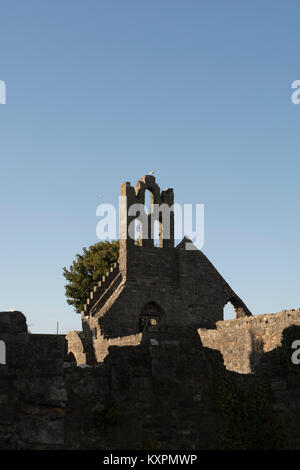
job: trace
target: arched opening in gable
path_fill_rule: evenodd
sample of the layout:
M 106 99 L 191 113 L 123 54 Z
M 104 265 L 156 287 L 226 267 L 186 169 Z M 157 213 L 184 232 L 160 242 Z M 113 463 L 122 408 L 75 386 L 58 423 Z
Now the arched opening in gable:
M 155 302 L 147 302 L 149 303 L 145 304 L 141 311 L 139 318 L 139 332 L 143 332 L 146 326 L 154 325 L 158 325 L 159 324 L 164 313 L 163 309 Z
M 157 220 L 154 221 L 153 234 L 154 246 L 159 247 L 160 243 L 160 233 L 161 229 L 160 226 L 160 222 Z
M 145 211 L 148 216 L 151 212 L 152 206 L 152 200 L 153 196 L 150 190 L 148 189 L 146 189 L 145 192 L 145 204 L 144 202 L 145 207 Z
M 224 306 L 223 313 L 223 318 L 224 320 L 228 320 L 240 318 L 251 315 L 251 313 L 247 308 L 240 298 L 236 297 L 232 297 L 227 300 L 227 301 Z
M 236 318 L 236 312 L 234 307 L 230 300 L 225 305 L 223 311 L 223 320 L 231 320 Z
M 146 245 L 149 246 L 155 243 L 152 236 L 152 229 L 151 225 L 153 222 L 152 216 L 152 212 L 154 201 L 154 196 L 151 190 L 147 188 L 144 192 L 142 198 L 144 208 L 141 212 L 139 216 L 136 220 L 138 224 L 138 245 L 142 246 Z

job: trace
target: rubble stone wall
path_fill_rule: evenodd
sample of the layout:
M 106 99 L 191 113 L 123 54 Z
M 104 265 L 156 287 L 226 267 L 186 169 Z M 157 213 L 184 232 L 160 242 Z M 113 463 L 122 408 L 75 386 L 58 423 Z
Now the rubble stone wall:
M 281 343 L 282 333 L 284 329 L 293 324 L 300 325 L 300 309 L 296 310 L 285 310 L 278 313 L 258 315 L 242 318 L 217 322 L 215 329 L 207 329 L 201 328 L 197 330 L 204 346 L 214 349 L 219 350 L 223 356 L 225 366 L 229 370 L 245 374 L 254 372 L 256 365 L 263 354 L 276 348 Z

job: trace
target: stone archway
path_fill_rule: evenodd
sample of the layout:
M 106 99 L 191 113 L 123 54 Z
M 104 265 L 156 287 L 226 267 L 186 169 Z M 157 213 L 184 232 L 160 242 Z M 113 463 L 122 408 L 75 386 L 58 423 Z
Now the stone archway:
M 139 318 L 139 332 L 143 332 L 144 328 L 147 326 L 153 325 L 157 325 L 159 324 L 164 313 L 163 309 L 155 302 L 153 301 L 149 301 L 151 302 L 146 303 L 142 309 Z
M 228 299 L 225 303 L 223 309 L 223 319 L 225 319 L 224 316 L 224 310 L 225 306 L 229 303 L 231 304 L 234 310 L 235 314 L 235 319 L 241 318 L 247 316 L 251 316 L 251 313 L 241 299 L 235 296 L 233 296 Z M 234 318 L 229 318 L 232 319 Z
M 86 364 L 86 354 L 84 348 L 83 342 L 81 336 L 81 332 L 71 331 L 67 334 L 66 338 L 68 343 L 68 350 L 67 361 L 70 362 L 75 362 L 77 365 L 82 364 Z

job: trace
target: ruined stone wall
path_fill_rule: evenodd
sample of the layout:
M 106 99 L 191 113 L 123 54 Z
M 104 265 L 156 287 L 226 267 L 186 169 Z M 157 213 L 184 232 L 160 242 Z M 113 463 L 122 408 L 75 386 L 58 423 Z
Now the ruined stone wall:
M 65 338 L 54 335 L 28 335 L 28 354 L 22 367 L 0 366 L 0 449 L 134 449 L 217 449 L 222 427 L 220 411 L 217 405 L 220 380 L 227 375 L 238 384 L 243 377 L 243 388 L 247 388 L 253 377 L 226 371 L 220 353 L 202 346 L 199 336 L 193 328 L 151 327 L 145 330 L 140 346 L 111 346 L 104 362 L 95 367 L 82 368 L 65 361 Z M 300 398 L 300 383 L 297 377 L 272 371 L 272 367 L 267 367 L 271 395 L 268 411 L 282 422 L 287 434 L 287 443 L 282 441 L 282 448 L 299 449 Z
M 28 335 L 24 315 L 17 313 L 0 315 L 0 339 L 4 337 L 8 346 L 7 365 L 0 365 L 0 449 L 181 449 L 217 449 L 222 427 L 222 418 L 218 404 L 218 393 L 220 382 L 225 377 L 247 389 L 256 375 L 242 375 L 226 370 L 220 352 L 202 345 L 199 334 L 193 327 L 152 325 L 145 328 L 140 344 L 135 346 L 109 346 L 108 354 L 98 366 L 82 368 L 66 361 L 67 355 L 65 336 L 59 335 Z M 265 360 L 263 372 L 257 371 L 268 384 L 271 393 L 267 406 L 272 418 L 282 423 L 288 439 L 279 444 L 284 448 L 300 449 L 300 388 L 299 375 L 279 368 L 272 350 L 263 353 L 261 363 Z M 282 329 L 293 322 L 299 324 L 299 311 L 289 311 L 271 315 L 266 315 L 247 319 L 257 336 L 264 339 L 266 351 L 278 345 Z M 217 330 L 206 330 L 206 340 L 212 342 L 224 328 L 228 334 L 230 322 L 224 322 Z M 240 351 L 245 333 L 242 327 L 231 338 L 237 341 L 237 336 L 241 336 Z M 248 326 L 246 321 L 236 320 L 234 324 Z M 270 326 L 269 332 L 264 330 L 265 319 Z
M 67 395 L 63 375 L 63 365 L 66 357 L 67 349 L 66 341 L 64 335 L 35 335 L 27 333 L 26 320 L 23 314 L 19 312 L 0 312 L 0 339 L 6 342 L 6 364 L 0 366 L 0 449 L 44 448 L 48 446 L 55 449 L 63 445 L 65 429 L 64 422 L 64 411 L 67 400 Z
M 300 309 L 298 310 L 285 310 L 279 313 L 258 315 L 237 319 L 217 322 L 216 329 L 199 329 L 198 331 L 201 339 L 204 346 L 218 350 L 222 353 L 224 359 L 224 363 L 227 369 L 245 374 L 253 372 L 262 354 L 274 349 L 281 343 L 282 331 L 290 325 L 295 324 L 300 325 Z
M 95 357 L 97 362 L 103 362 L 104 358 L 107 356 L 108 352 L 110 346 L 138 346 L 141 342 L 142 334 L 141 333 L 129 336 L 107 339 L 106 339 L 101 336 L 93 340 L 93 345 L 95 353 Z
M 151 343 L 152 333 L 143 340 L 143 345 L 138 346 L 110 347 L 109 354 L 97 368 L 84 369 L 69 367 L 65 373 L 69 397 L 66 420 L 68 432 L 65 445 L 67 448 L 146 449 L 150 447 L 176 449 L 211 449 L 216 446 L 218 417 L 216 410 L 215 392 L 219 373 L 223 368 L 220 354 L 203 348 L 195 331 L 179 330 L 168 328 L 153 333 L 157 341 Z M 105 430 L 95 424 L 95 416 L 104 415 L 107 407 L 112 407 L 117 417 L 117 424 L 110 426 Z M 204 380 L 209 375 L 210 381 Z
M 196 331 L 192 329 L 167 328 L 145 332 L 142 346 L 111 346 L 104 362 L 95 367 L 82 368 L 65 361 L 65 351 L 64 338 L 53 336 L 29 335 L 28 360 L 23 368 L 0 366 L 0 449 L 136 449 L 160 448 L 181 449 L 211 449 L 216 446 L 217 432 L 217 419 L 215 392 L 219 373 L 223 370 L 222 360 L 219 353 L 203 348 Z M 115 414 L 117 422 L 111 422 L 106 417 Z M 52 354 L 47 353 L 48 347 Z
M 84 336 L 83 332 L 74 331 L 70 331 L 67 335 L 66 338 L 68 345 L 68 358 L 70 362 L 75 361 L 78 365 L 87 363 L 87 353 L 85 347 L 84 340 Z

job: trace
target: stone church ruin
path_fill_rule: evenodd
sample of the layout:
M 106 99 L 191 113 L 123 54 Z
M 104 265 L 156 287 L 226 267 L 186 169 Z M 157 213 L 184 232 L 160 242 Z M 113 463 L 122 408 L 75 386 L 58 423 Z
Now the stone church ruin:
M 25 316 L 20 312 L 0 312 L 0 449 L 143 449 L 158 446 L 168 449 L 213 449 L 217 447 L 221 428 L 217 394 L 220 377 L 225 377 L 247 389 L 257 377 L 265 377 L 271 390 L 269 408 L 270 416 L 288 424 L 292 416 L 300 418 L 300 382 L 292 378 L 290 371 L 282 373 L 274 352 L 280 348 L 283 331 L 292 325 L 300 325 L 300 309 L 252 316 L 250 310 L 201 251 L 185 249 L 190 240 L 184 238 L 176 247 L 174 237 L 174 189 L 161 190 L 153 175 L 145 175 L 134 186 L 127 182 L 121 184 L 121 196 L 126 196 L 127 206 L 123 206 L 120 215 L 120 252 L 118 262 L 114 264 L 90 294 L 81 315 L 83 331 L 72 331 L 66 335 L 32 334 L 28 332 Z M 159 213 L 159 246 L 155 246 L 153 238 L 140 236 L 138 243 L 130 235 L 132 224 L 137 217 L 127 211 L 132 204 L 144 204 L 147 190 L 151 195 L 151 204 L 166 204 L 169 208 L 169 232 L 167 237 Z M 300 449 L 299 432 L 300 423 L 287 429 L 287 439 L 284 448 Z M 229 302 L 234 306 L 236 319 L 223 321 L 224 306 Z M 113 413 L 119 418 L 108 426 L 106 417 Z M 145 228 L 139 220 L 141 235 Z M 261 367 L 267 360 L 270 367 Z

